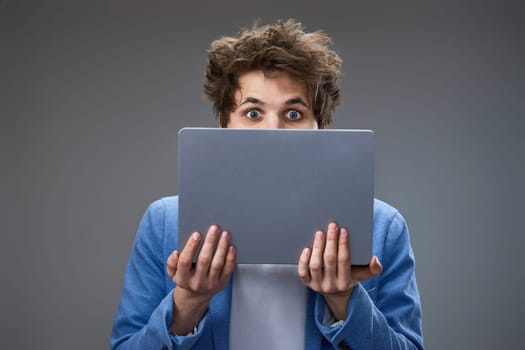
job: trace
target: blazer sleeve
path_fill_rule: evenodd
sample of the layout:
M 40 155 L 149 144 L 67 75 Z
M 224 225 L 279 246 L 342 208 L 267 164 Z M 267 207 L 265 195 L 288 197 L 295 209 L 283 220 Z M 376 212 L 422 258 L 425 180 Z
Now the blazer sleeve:
M 160 200 L 151 204 L 141 220 L 126 269 L 122 294 L 115 317 L 110 338 L 110 346 L 111 350 L 152 349 L 190 349 L 199 338 L 201 334 L 200 330 L 207 322 L 207 315 L 202 319 L 194 335 L 179 337 L 170 332 L 173 309 L 173 289 L 167 291 L 164 248 L 166 204 Z
M 376 277 L 374 283 L 369 284 L 370 289 L 366 290 L 361 283 L 356 286 L 349 302 L 346 321 L 335 327 L 325 326 L 322 322 L 326 304 L 322 295 L 317 295 L 315 303 L 315 319 L 317 327 L 327 341 L 338 349 L 368 350 L 373 349 L 423 349 L 422 322 L 420 299 L 415 276 L 415 264 L 413 252 L 411 248 L 407 226 L 402 216 L 396 212 L 384 233 L 380 259 L 383 265 L 383 271 L 381 275 Z

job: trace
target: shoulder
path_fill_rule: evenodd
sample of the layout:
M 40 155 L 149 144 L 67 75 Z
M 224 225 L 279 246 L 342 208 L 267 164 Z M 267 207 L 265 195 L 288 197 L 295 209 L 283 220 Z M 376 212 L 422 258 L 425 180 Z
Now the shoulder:
M 161 198 L 150 203 L 146 210 L 144 217 L 146 219 L 155 226 L 161 225 L 165 225 L 165 219 L 173 218 L 174 214 L 176 217 L 178 214 L 178 196 L 170 196 Z
M 170 196 L 161 198 L 152 202 L 147 208 L 139 227 L 137 238 L 137 244 L 145 243 L 155 246 L 155 251 L 163 252 L 165 253 L 178 248 L 178 196 Z
M 155 201 L 150 204 L 147 210 L 147 215 L 152 223 L 156 225 L 162 225 L 163 231 L 170 232 L 175 231 L 178 226 L 178 196 L 166 196 L 168 197 L 163 197 Z
M 404 218 L 396 208 L 387 203 L 377 199 L 374 199 L 374 212 L 373 216 L 374 236 L 376 243 L 383 242 L 385 245 L 388 242 L 397 241 L 401 235 L 402 236 L 408 235 L 408 229 Z
M 160 235 L 174 230 L 178 225 L 178 196 L 171 196 L 169 197 L 164 197 L 154 201 L 148 206 L 141 222 L 141 226 L 147 229 L 147 231 L 155 231 Z
M 390 226 L 394 220 L 395 221 L 400 220 L 404 222 L 404 219 L 397 209 L 389 204 L 383 201 L 378 199 L 374 199 L 374 211 L 373 216 L 374 222 L 374 226 Z
M 168 197 L 163 197 L 152 202 L 149 206 L 147 210 L 150 214 L 156 216 L 161 215 L 165 215 L 166 212 L 172 212 L 178 210 L 178 196 L 166 196 Z

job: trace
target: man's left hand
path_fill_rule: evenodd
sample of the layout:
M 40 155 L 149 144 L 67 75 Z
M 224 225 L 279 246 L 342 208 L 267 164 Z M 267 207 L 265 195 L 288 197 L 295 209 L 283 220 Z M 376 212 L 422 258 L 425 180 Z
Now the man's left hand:
M 345 320 L 349 301 L 354 287 L 361 281 L 366 280 L 381 273 L 382 266 L 377 257 L 373 256 L 368 266 L 351 266 L 351 259 L 348 230 L 344 227 L 339 228 L 337 224 L 332 222 L 328 226 L 326 234 L 322 231 L 316 231 L 312 249 L 306 247 L 299 258 L 298 269 L 299 276 L 306 286 L 323 295 L 332 314 L 336 320 Z

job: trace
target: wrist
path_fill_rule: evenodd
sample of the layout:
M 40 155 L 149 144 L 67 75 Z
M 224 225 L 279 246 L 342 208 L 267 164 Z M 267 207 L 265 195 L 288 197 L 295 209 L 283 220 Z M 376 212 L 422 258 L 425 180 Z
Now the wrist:
M 186 335 L 192 332 L 200 321 L 207 310 L 211 297 L 207 295 L 193 293 L 183 288 L 175 287 L 173 294 L 173 317 L 172 324 L 170 328 L 176 335 Z
M 335 320 L 337 321 L 346 320 L 347 316 L 348 305 L 354 288 L 341 293 L 327 294 L 323 295 L 323 296 L 328 307 Z

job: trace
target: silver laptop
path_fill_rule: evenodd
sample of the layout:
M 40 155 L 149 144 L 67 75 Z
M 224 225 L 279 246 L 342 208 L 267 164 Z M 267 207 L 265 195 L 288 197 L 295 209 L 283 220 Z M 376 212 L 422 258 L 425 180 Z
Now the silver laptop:
M 352 260 L 353 265 L 367 265 L 371 259 L 372 249 L 375 138 L 373 132 L 368 130 L 315 130 L 184 128 L 179 131 L 178 147 L 179 211 L 179 240 L 181 249 L 192 232 L 198 231 L 205 234 L 210 224 L 218 224 L 222 229 L 231 231 L 233 244 L 237 247 L 237 262 L 245 264 L 296 264 L 303 248 L 312 245 L 314 232 L 319 229 L 325 230 L 331 220 L 349 229 Z

